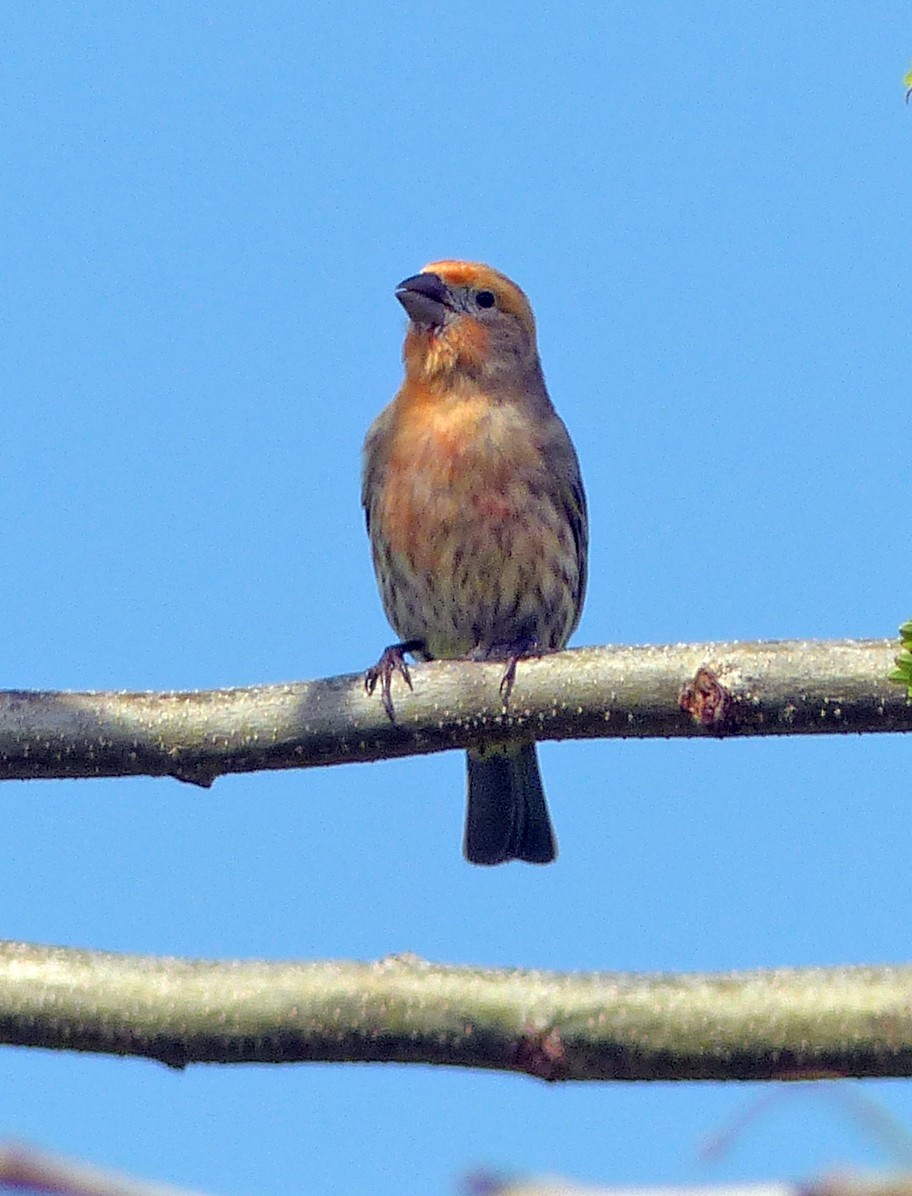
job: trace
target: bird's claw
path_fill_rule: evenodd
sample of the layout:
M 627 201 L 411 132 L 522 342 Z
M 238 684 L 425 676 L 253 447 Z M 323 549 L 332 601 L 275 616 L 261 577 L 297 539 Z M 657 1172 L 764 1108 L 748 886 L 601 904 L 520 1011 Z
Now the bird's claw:
M 379 681 L 381 698 L 386 713 L 391 722 L 395 720 L 394 708 L 391 696 L 391 682 L 394 674 L 398 673 L 411 691 L 413 687 L 409 669 L 404 655 L 423 649 L 423 641 L 408 641 L 388 646 L 383 652 L 379 660 L 365 672 L 364 681 L 365 689 L 368 695 L 373 695 Z
M 499 693 L 505 712 L 508 708 L 510 698 L 515 681 L 518 660 L 521 658 L 517 655 L 513 655 L 508 661 L 499 686 Z
M 541 645 L 537 639 L 529 638 L 506 644 L 496 644 L 490 647 L 476 650 L 471 654 L 470 659 L 490 661 L 505 661 L 505 669 L 499 685 L 499 694 L 505 713 L 508 709 L 510 698 L 515 681 L 518 661 L 528 657 L 541 655 Z

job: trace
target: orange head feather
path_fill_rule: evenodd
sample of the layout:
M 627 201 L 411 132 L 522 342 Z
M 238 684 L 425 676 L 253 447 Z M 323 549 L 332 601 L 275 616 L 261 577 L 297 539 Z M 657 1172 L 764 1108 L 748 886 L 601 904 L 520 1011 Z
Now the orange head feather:
M 434 388 L 457 386 L 464 381 L 498 386 L 538 368 L 535 323 L 531 307 L 523 291 L 507 277 L 486 264 L 449 260 L 430 263 L 419 274 L 403 281 L 396 292 L 411 320 L 403 352 L 407 379 Z

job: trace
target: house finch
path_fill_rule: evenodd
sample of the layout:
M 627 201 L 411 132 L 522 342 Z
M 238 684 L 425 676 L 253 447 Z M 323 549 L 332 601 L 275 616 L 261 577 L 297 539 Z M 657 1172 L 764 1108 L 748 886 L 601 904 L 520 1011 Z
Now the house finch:
M 574 447 L 548 396 L 537 351 L 534 317 L 526 296 L 510 279 L 484 264 L 440 260 L 400 284 L 395 293 L 410 319 L 404 346 L 405 380 L 397 395 L 375 421 L 366 436 L 362 495 L 375 570 L 385 612 L 402 642 L 387 649 L 365 678 L 370 693 L 380 681 L 384 703 L 391 718 L 390 680 L 396 670 L 409 682 L 404 652 L 421 659 L 502 660 L 506 665 L 502 690 L 508 697 L 518 658 L 562 649 L 579 621 L 585 591 L 588 534 L 585 496 Z M 468 752 L 468 798 L 464 854 L 474 864 L 497 864 L 515 858 L 542 864 L 555 859 L 556 847 L 533 742 L 523 744 L 488 744 Z

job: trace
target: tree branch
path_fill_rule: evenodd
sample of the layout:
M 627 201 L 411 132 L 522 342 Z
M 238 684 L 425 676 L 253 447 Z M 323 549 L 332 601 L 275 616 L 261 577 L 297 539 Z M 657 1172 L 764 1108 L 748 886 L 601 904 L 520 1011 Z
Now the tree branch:
M 44 1151 L 25 1143 L 0 1143 L 0 1189 L 20 1192 L 53 1193 L 57 1196 L 202 1196 L 187 1189 L 132 1178 L 127 1175 L 95 1167 L 74 1159 Z M 796 1193 L 786 1193 L 781 1196 L 800 1196 Z M 732 1196 L 728 1192 L 719 1196 Z
M 367 696 L 360 673 L 303 683 L 210 691 L 163 693 L 97 693 L 0 691 L 0 779 L 165 775 L 203 785 L 226 773 L 358 762 L 467 747 L 488 739 L 713 736 L 912 731 L 912 711 L 903 688 L 887 680 L 900 644 L 893 640 L 736 643 L 578 649 L 521 662 L 507 712 L 498 695 L 504 666 L 471 662 L 433 662 L 412 668 L 414 691 L 394 680 L 395 724 L 388 720 L 378 696 Z
M 912 1174 L 905 1172 L 868 1173 L 860 1174 L 843 1170 L 818 1179 L 724 1185 L 645 1187 L 583 1187 L 573 1181 L 555 1178 L 541 1180 L 509 1177 L 482 1171 L 468 1175 L 459 1189 L 480 1196 L 912 1196 Z M 0 1189 L 44 1193 L 52 1192 L 59 1196 L 202 1196 L 189 1191 L 134 1178 L 39 1149 L 28 1144 L 14 1142 L 7 1145 L 0 1144 Z
M 558 1179 L 537 1180 L 533 1179 L 503 1180 L 481 1173 L 467 1189 L 482 1196 L 912 1196 L 912 1173 L 864 1174 L 841 1170 L 823 1177 L 797 1181 L 742 1182 L 729 1185 L 673 1186 L 651 1187 L 581 1186 L 573 1181 Z
M 912 1076 L 912 967 L 856 967 L 697 975 L 570 974 L 435 966 L 411 956 L 391 957 L 373 964 L 341 963 L 210 962 L 91 952 L 0 942 L 0 1041 L 7 1044 L 150 1057 L 177 1068 L 196 1062 L 373 1061 L 436 1064 L 520 1072 L 548 1080 L 797 1079 L 843 1076 Z

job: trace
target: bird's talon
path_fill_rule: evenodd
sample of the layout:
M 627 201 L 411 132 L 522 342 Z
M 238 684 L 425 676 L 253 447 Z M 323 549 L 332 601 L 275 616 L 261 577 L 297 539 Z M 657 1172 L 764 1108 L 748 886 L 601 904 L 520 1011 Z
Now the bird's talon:
M 408 666 L 405 660 L 405 653 L 420 650 L 423 646 L 422 641 L 408 641 L 403 643 L 392 645 L 385 649 L 377 663 L 366 670 L 364 678 L 365 691 L 372 697 L 379 681 L 381 698 L 384 709 L 391 722 L 395 720 L 394 707 L 391 696 L 391 683 L 393 674 L 398 673 L 411 691 L 413 686 Z
M 515 682 L 518 660 L 541 655 L 541 645 L 537 639 L 530 637 L 509 645 L 497 645 L 489 651 L 489 658 L 500 659 L 506 661 L 506 667 L 499 686 L 499 693 L 505 713 L 508 709 L 510 699 Z
M 499 693 L 505 712 L 508 708 L 510 698 L 515 681 L 517 664 L 519 656 L 512 656 L 507 665 L 499 686 Z

